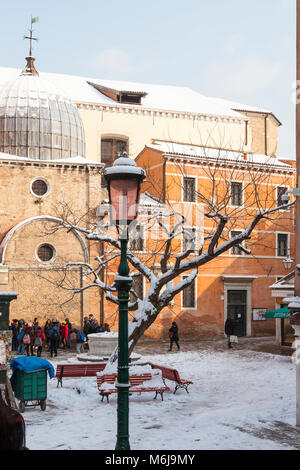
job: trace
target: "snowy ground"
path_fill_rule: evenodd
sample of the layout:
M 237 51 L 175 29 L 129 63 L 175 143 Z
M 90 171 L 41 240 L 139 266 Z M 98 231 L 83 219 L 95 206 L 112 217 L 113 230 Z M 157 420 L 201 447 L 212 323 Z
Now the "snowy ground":
M 193 381 L 188 395 L 184 390 L 179 390 L 175 396 L 171 391 L 164 394 L 164 402 L 159 398 L 153 400 L 154 393 L 133 394 L 130 398 L 130 441 L 132 450 L 188 450 L 215 449 L 235 450 L 239 449 L 260 450 L 300 449 L 300 429 L 295 427 L 295 366 L 290 362 L 292 358 L 247 350 L 234 350 L 218 351 L 204 350 L 198 351 L 142 356 L 146 360 L 177 368 L 182 377 Z M 111 396 L 110 403 L 102 402 L 97 389 L 95 376 L 90 378 L 63 379 L 63 388 L 56 388 L 57 380 L 53 379 L 48 381 L 48 391 L 47 408 L 43 413 L 38 407 L 26 409 L 24 416 L 26 423 L 27 446 L 31 449 L 113 450 L 116 442 L 116 395 Z M 174 383 L 168 383 L 172 389 Z M 80 387 L 80 394 L 75 390 Z

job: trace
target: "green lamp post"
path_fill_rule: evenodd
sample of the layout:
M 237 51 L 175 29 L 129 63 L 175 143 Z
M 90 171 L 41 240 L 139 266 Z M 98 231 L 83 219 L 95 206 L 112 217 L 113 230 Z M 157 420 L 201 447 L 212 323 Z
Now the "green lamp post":
M 118 373 L 116 386 L 118 391 L 117 426 L 117 435 L 116 450 L 130 450 L 129 437 L 129 378 L 128 335 L 128 310 L 129 294 L 132 284 L 132 280 L 127 259 L 128 225 L 137 218 L 140 190 L 140 186 L 146 175 L 144 170 L 136 166 L 136 163 L 124 152 L 121 158 L 116 159 L 112 167 L 104 169 L 104 176 L 107 182 L 109 197 L 111 222 L 117 226 L 121 247 L 121 255 L 118 273 L 115 278 L 115 283 L 118 291 L 119 309 L 118 355 Z

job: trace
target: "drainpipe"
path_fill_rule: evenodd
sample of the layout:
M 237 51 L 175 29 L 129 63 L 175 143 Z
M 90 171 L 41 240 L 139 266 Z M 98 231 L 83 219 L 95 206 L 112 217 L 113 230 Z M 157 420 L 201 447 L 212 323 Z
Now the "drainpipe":
M 268 155 L 268 146 L 267 131 L 267 122 L 268 114 L 266 114 L 265 117 L 264 126 L 265 124 L 265 155 Z

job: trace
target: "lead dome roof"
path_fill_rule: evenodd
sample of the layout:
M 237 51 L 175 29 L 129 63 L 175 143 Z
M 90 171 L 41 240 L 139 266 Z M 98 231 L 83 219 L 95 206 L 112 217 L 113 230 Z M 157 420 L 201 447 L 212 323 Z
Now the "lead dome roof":
M 34 57 L 28 57 L 26 69 L 15 79 L 7 82 L 0 88 L 0 151 L 5 153 L 42 160 L 54 160 L 79 156 L 85 156 L 85 141 L 83 124 L 76 105 L 60 90 L 45 79 L 40 78 L 33 65 Z

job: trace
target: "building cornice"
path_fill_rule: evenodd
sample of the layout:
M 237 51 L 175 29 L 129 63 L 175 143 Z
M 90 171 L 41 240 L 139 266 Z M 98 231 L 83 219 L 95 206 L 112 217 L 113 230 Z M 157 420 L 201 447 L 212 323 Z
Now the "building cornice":
M 176 119 L 182 119 L 198 121 L 223 122 L 230 123 L 243 123 L 249 120 L 247 117 L 240 116 L 234 117 L 224 115 L 212 115 L 182 111 L 178 111 L 163 109 L 141 107 L 141 105 L 126 105 L 118 103 L 108 104 L 90 103 L 75 101 L 78 109 L 97 110 L 101 112 L 109 112 L 136 115 L 142 115 L 154 118 L 157 117 L 164 117 Z
M 43 160 L 35 160 L 16 158 L 14 160 L 13 156 L 6 158 L 0 157 L 0 166 L 18 166 L 27 167 L 50 168 L 61 168 L 69 170 L 77 169 L 80 170 L 93 169 L 100 168 L 100 169 L 104 168 L 104 164 L 102 163 L 87 161 L 86 163 L 82 162 L 76 162 L 72 161 L 68 162 L 64 160 L 60 162 L 59 161 Z
M 178 161 L 185 164 L 195 164 L 199 165 L 208 164 L 218 165 L 220 167 L 226 167 L 230 168 L 238 166 L 240 168 L 248 169 L 250 165 L 254 169 L 256 168 L 261 170 L 293 175 L 296 173 L 296 169 L 292 167 L 283 167 L 279 165 L 267 163 L 263 163 L 253 162 L 248 160 L 240 161 L 236 161 L 229 159 L 224 159 L 223 161 L 220 159 L 216 159 L 206 156 L 193 156 L 189 155 L 179 154 L 174 155 L 169 153 L 161 152 L 163 158 L 167 161 L 165 162 L 171 161 L 175 163 Z

